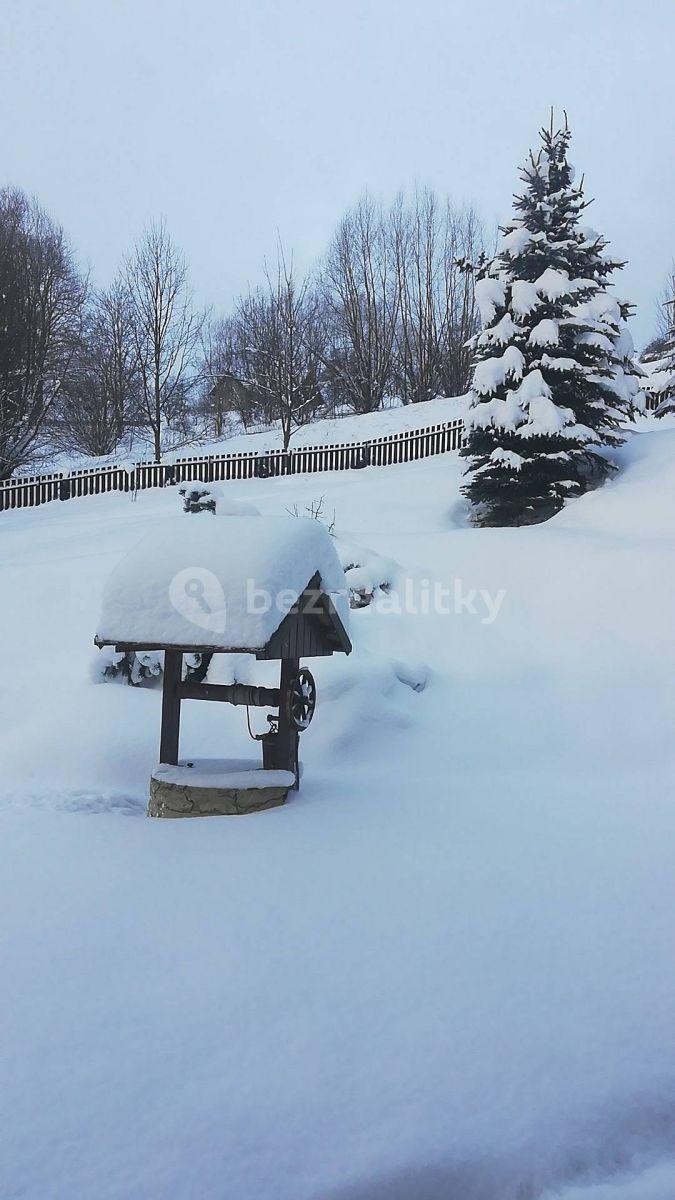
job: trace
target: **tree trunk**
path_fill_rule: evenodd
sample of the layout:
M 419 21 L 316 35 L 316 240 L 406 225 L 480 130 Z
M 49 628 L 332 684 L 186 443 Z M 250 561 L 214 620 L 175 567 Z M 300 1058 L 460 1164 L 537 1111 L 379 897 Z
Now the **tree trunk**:
M 158 372 L 155 372 L 154 389 L 155 394 L 154 399 L 154 409 L 155 407 L 153 428 L 154 440 L 154 460 L 157 464 L 161 462 L 161 395 L 160 382 Z

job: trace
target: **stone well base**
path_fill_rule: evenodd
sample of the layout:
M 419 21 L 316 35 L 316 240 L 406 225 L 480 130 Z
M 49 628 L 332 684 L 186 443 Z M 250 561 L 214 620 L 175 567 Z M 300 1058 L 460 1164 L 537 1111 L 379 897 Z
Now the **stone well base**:
M 294 780 L 293 773 L 282 771 L 266 771 L 247 763 L 231 763 L 218 760 L 184 761 L 177 766 L 160 764 L 153 773 L 150 782 L 150 797 L 147 811 L 149 816 L 174 818 L 219 815 L 239 815 L 263 810 L 283 805 Z

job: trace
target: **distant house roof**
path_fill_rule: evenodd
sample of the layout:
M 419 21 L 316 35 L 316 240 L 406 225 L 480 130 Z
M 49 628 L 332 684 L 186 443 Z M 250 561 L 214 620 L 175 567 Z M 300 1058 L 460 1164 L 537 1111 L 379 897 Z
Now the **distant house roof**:
M 291 517 L 220 516 L 205 514 L 181 515 L 161 522 L 114 567 L 105 587 L 95 644 L 132 648 L 172 648 L 187 651 L 241 651 L 271 657 L 305 654 L 352 650 L 347 632 L 348 612 L 346 580 L 328 529 L 315 520 Z M 298 643 L 296 630 L 298 610 L 307 638 Z

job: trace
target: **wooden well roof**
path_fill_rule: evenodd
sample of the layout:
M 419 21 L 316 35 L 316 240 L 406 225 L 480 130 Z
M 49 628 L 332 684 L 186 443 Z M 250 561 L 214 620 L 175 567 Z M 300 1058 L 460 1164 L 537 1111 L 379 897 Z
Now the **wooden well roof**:
M 139 542 L 114 569 L 106 586 L 95 644 L 124 650 L 173 649 L 189 652 L 250 652 L 261 658 L 306 657 L 350 651 L 346 581 L 330 533 L 317 521 L 294 518 L 220 517 L 205 513 L 193 515 L 181 514 Z

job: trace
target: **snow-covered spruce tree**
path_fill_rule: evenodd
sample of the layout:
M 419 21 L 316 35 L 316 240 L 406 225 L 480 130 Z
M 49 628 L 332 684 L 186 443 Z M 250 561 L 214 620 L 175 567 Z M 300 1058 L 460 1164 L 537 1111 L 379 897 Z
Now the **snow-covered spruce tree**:
M 523 193 L 515 198 L 515 218 L 503 228 L 496 258 L 479 266 L 476 292 L 484 328 L 473 340 L 475 361 L 464 454 L 469 460 L 464 494 L 473 502 L 475 523 L 486 525 L 521 525 L 547 519 L 562 507 L 565 499 L 600 481 L 614 468 L 602 449 L 620 444 L 619 424 L 630 413 L 637 386 L 632 360 L 632 342 L 625 322 L 631 309 L 606 291 L 611 273 L 623 265 L 607 256 L 605 239 L 580 222 L 587 204 L 567 157 L 570 138 L 569 127 L 555 128 L 541 130 L 542 147 L 522 167 Z

